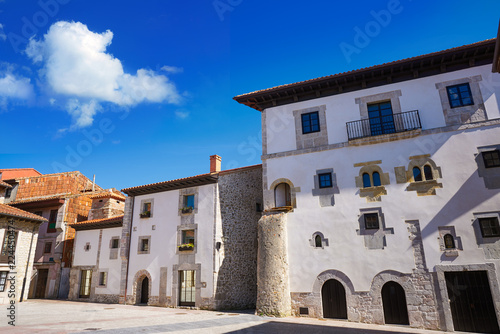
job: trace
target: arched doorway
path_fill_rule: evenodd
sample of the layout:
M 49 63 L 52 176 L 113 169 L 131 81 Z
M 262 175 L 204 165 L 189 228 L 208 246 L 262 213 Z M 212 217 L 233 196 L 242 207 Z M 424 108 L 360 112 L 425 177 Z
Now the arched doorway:
M 392 324 L 409 325 L 407 306 L 405 292 L 401 285 L 392 281 L 388 281 L 382 288 L 382 300 L 384 313 L 385 323 L 388 324 Z
M 144 277 L 144 278 L 141 283 L 141 287 L 140 304 L 145 304 L 147 305 L 149 297 L 149 281 L 148 277 Z
M 323 309 L 323 317 L 326 318 L 343 319 L 347 319 L 347 311 L 346 294 L 344 286 L 337 280 L 331 279 L 325 282 L 322 287 L 321 293 L 322 297 Z
M 291 196 L 290 187 L 291 186 L 286 183 L 281 183 L 276 186 L 274 191 L 275 193 L 275 207 L 280 207 L 291 206 Z

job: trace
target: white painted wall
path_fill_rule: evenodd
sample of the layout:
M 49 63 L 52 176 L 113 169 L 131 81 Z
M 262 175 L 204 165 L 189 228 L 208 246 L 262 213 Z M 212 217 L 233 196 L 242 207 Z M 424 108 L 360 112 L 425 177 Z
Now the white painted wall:
M 292 292 L 311 292 L 314 281 L 321 272 L 330 269 L 340 270 L 351 279 L 357 291 L 368 291 L 374 276 L 385 269 L 408 273 L 414 268 L 414 258 L 405 220 L 420 220 L 428 269 L 433 270 L 435 265 L 446 264 L 472 264 L 492 262 L 499 266 L 500 260 L 485 260 L 483 251 L 478 247 L 472 225 L 473 213 L 500 211 L 500 190 L 485 189 L 483 179 L 478 176 L 474 154 L 478 154 L 476 147 L 500 143 L 500 126 L 423 136 L 379 144 L 344 148 L 267 160 L 267 185 L 279 178 L 288 178 L 300 191 L 297 195 L 297 208 L 288 215 L 290 282 Z M 419 196 L 413 191 L 406 191 L 407 183 L 397 185 L 393 167 L 403 166 L 408 167 L 409 156 L 431 153 L 431 158 L 442 170 L 442 178 L 437 180 L 444 185 L 435 196 Z M 360 167 L 352 167 L 356 163 L 364 162 L 382 159 L 381 169 L 390 174 L 390 184 L 386 187 L 387 193 L 380 202 L 367 203 L 365 198 L 359 198 L 359 190 L 355 184 L 355 177 L 359 175 Z M 364 238 L 357 235 L 359 209 L 381 207 L 385 217 L 386 227 L 394 228 L 394 235 L 386 235 L 387 247 L 383 250 L 368 250 L 364 245 Z M 313 178 L 318 169 L 334 168 L 340 193 L 335 195 L 335 207 L 320 207 L 318 197 L 312 196 Z M 445 258 L 439 249 L 438 236 L 438 226 L 455 225 L 457 236 L 462 238 L 463 249 L 457 258 Z M 437 121 L 432 124 L 432 117 L 427 117 L 426 109 L 417 105 L 418 98 L 408 99 L 404 89 L 401 99 L 404 110 L 416 109 L 423 110 L 424 124 L 431 124 L 432 127 L 442 125 L 441 110 L 435 111 Z M 322 250 L 309 246 L 309 240 L 316 231 L 322 232 L 329 241 L 329 246 Z M 344 115 L 341 124 L 342 134 L 337 134 L 335 121 L 328 124 L 329 135 L 340 140 L 345 132 Z M 488 115 L 498 115 L 495 97 L 489 97 Z M 310 106 L 322 104 L 319 100 L 306 103 Z M 299 108 L 296 104 L 287 107 L 290 111 Z M 356 92 L 358 96 L 372 94 Z M 436 81 L 453 79 L 448 77 Z M 357 106 L 353 113 L 359 113 Z M 273 151 L 281 145 L 274 145 Z
M 418 110 L 420 116 L 423 129 L 430 129 L 445 126 L 445 124 L 439 92 L 436 88 L 437 83 L 479 75 L 483 78 L 479 83 L 486 109 L 488 119 L 500 118 L 498 101 L 495 95 L 500 93 L 500 75 L 491 73 L 491 64 L 463 70 L 397 83 L 322 98 L 266 109 L 267 154 L 296 150 L 295 123 L 293 116 L 293 110 L 297 110 L 326 105 L 326 115 L 329 144 L 347 142 L 346 122 L 360 120 L 359 105 L 354 102 L 356 98 L 397 90 L 401 90 L 402 95 L 399 99 L 401 104 L 402 112 Z
M 74 254 L 73 266 L 95 266 L 97 258 L 99 235 L 99 230 L 87 230 L 83 231 L 76 231 Z M 88 241 L 91 246 L 89 251 L 85 251 L 84 247 Z
M 179 190 L 173 190 L 164 192 L 135 197 L 134 205 L 133 226 L 137 230 L 131 232 L 130 256 L 127 296 L 132 294 L 134 276 L 140 270 L 147 270 L 150 274 L 152 279 L 151 286 L 151 296 L 159 296 L 160 267 L 168 267 L 167 290 L 167 296 L 172 296 L 172 269 L 174 264 L 179 264 L 179 257 L 176 253 L 177 247 L 177 227 L 182 223 L 179 214 Z M 201 290 L 201 297 L 213 297 L 213 273 L 214 267 L 213 256 L 214 234 L 214 197 L 215 183 L 198 187 L 198 210 L 195 216 L 195 224 L 199 224 L 196 243 L 197 247 L 195 262 L 202 264 L 201 281 L 207 283 L 207 287 Z M 139 217 L 141 200 L 154 198 L 153 217 L 144 219 Z M 150 254 L 138 254 L 138 241 L 140 236 L 151 236 Z
M 96 286 L 95 294 L 111 294 L 118 295 L 120 292 L 121 265 L 120 248 L 118 250 L 118 255 L 116 259 L 110 259 L 110 241 L 113 237 L 117 237 L 121 238 L 122 227 L 116 227 L 114 228 L 108 228 L 102 230 L 102 238 L 100 255 L 99 262 L 99 271 L 107 270 L 108 273 L 107 278 L 107 283 L 106 287 L 102 287 Z

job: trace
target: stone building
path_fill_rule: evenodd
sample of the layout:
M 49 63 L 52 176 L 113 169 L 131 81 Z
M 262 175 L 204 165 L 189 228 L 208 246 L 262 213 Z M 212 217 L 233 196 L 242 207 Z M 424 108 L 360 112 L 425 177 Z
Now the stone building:
M 75 230 L 68 225 L 72 223 L 88 220 L 89 213 L 97 216 L 102 215 L 104 211 L 111 212 L 116 209 L 114 204 L 106 199 L 105 204 L 97 202 L 96 207 L 92 208 L 93 198 L 101 196 L 106 196 L 114 190 L 104 190 L 78 171 L 62 173 L 41 175 L 27 176 L 19 176 L 19 173 L 25 173 L 34 174 L 33 170 L 16 170 L 7 175 L 15 175 L 15 179 L 4 180 L 13 187 L 9 197 L 5 199 L 6 203 L 17 208 L 31 212 L 47 219 L 40 225 L 34 263 L 34 273 L 30 278 L 29 298 L 67 298 L 70 286 L 69 277 L 72 259 L 73 245 Z M 124 196 L 121 194 L 121 204 L 123 208 Z M 1 175 L 5 175 L 5 170 Z
M 47 220 L 37 215 L 0 203 L 0 238 L 1 242 L 0 257 L 0 304 L 14 303 L 22 301 L 28 298 L 29 276 L 31 278 L 39 225 Z M 2 181 L 0 181 L 0 186 L 2 186 Z
M 234 97 L 236 101 L 260 111 L 262 116 L 264 214 L 259 223 L 259 247 L 257 312 L 281 316 L 290 314 L 377 324 L 400 324 L 417 328 L 498 333 L 500 306 L 500 226 L 500 150 L 499 73 L 492 73 L 495 39 L 425 55 L 334 75 L 276 87 Z M 498 45 L 494 63 L 498 64 Z
M 176 307 L 187 306 L 211 309 L 238 309 L 255 307 L 256 296 L 257 222 L 261 216 L 262 194 L 262 170 L 260 165 L 222 171 L 220 169 L 221 161 L 219 156 L 211 156 L 210 173 L 180 179 L 123 189 L 127 195 L 120 250 L 122 262 L 120 296 L 121 303 Z

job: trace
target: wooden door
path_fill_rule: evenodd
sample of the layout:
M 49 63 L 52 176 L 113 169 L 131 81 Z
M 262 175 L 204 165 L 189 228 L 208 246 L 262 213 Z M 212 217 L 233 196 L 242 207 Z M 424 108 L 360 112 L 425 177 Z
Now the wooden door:
M 385 322 L 387 324 L 392 324 L 409 325 L 408 313 L 404 289 L 397 282 L 390 281 L 385 284 L 382 289 L 382 298 L 384 314 Z
M 35 294 L 35 298 L 45 298 L 45 294 L 47 282 L 48 274 L 48 269 L 40 269 L 38 270 Z
M 338 280 L 332 279 L 327 281 L 323 284 L 322 291 L 323 313 L 323 318 L 347 319 L 347 308 L 345 288 L 343 286 Z
M 453 321 L 455 331 L 489 333 L 500 333 L 497 317 L 489 284 L 488 276 L 486 271 L 469 271 L 465 272 L 445 272 L 445 276 L 448 294 Z
M 148 277 L 146 277 L 142 280 L 141 289 L 141 294 L 140 303 L 142 304 L 146 304 L 148 303 L 149 295 L 149 281 Z

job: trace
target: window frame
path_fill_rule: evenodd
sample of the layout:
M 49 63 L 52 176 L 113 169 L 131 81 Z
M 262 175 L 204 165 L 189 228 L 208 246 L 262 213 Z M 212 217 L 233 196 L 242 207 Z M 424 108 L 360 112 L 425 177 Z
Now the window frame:
M 98 286 L 101 287 L 105 287 L 107 286 L 107 282 L 108 274 L 106 271 L 103 271 L 99 272 L 99 282 Z
M 47 233 L 55 233 L 57 232 L 57 228 L 56 227 L 57 223 L 58 209 L 54 209 L 56 210 L 50 210 L 49 219 L 47 225 Z
M 321 126 L 320 122 L 319 113 L 318 111 L 311 111 L 313 112 L 304 113 L 300 115 L 301 121 L 302 135 L 319 132 L 321 131 Z M 311 116 L 315 115 L 313 116 L 315 116 L 317 124 L 316 126 L 312 124 L 313 120 Z M 309 122 L 309 125 L 305 125 L 304 122 Z M 306 128 L 307 127 L 310 129 L 306 130 Z
M 120 239 L 115 237 L 114 236 L 111 240 L 110 248 L 113 249 L 118 249 L 120 246 Z M 115 245 L 116 242 L 116 247 L 114 247 Z
M 482 237 L 485 238 L 499 238 L 500 236 L 500 226 L 498 217 L 479 217 L 478 220 L 479 225 Z M 496 229 L 496 233 L 489 233 L 491 232 L 485 233 L 486 228 L 487 229 Z M 482 225 L 487 221 L 489 221 L 493 223 L 486 227 Z
M 443 241 L 445 250 L 452 250 L 456 249 L 456 245 L 454 236 L 450 233 L 448 233 L 443 236 Z M 451 240 L 451 244 L 448 244 L 448 240 Z
M 483 159 L 485 169 L 486 168 L 495 168 L 500 167 L 500 150 L 496 149 L 496 150 L 485 151 L 481 152 L 482 157 Z M 496 154 L 497 156 L 497 158 L 487 159 L 486 158 L 485 154 Z M 499 163 L 495 164 L 493 161 L 493 163 L 489 162 L 491 160 L 499 160 Z
M 319 188 L 321 189 L 328 188 L 332 188 L 333 186 L 333 182 L 332 173 L 328 172 L 329 173 L 322 173 L 318 174 L 318 178 Z M 325 184 L 323 183 L 324 181 L 328 183 L 329 184 Z M 327 177 L 326 179 L 322 179 L 322 177 Z
M 186 194 L 188 195 L 183 195 L 183 204 L 185 209 L 190 208 L 192 211 L 195 207 L 195 194 Z M 191 199 L 193 200 L 190 200 Z M 191 202 L 193 203 L 190 203 Z M 190 205 L 191 204 L 193 205 Z
M 43 254 L 48 254 L 52 253 L 52 241 L 48 242 L 46 242 L 44 243 L 44 247 Z M 48 251 L 47 252 L 47 247 L 49 247 Z
M 364 220 L 365 230 L 376 230 L 380 229 L 380 227 L 379 214 L 376 212 L 372 212 L 368 213 L 364 213 L 363 218 Z M 372 222 L 367 221 L 367 217 L 373 218 L 374 216 L 376 219 L 376 225 L 372 225 Z
M 454 85 L 446 86 L 446 91 L 450 108 L 457 108 L 461 107 L 474 105 L 474 102 L 469 82 L 465 82 L 465 83 L 456 84 Z M 451 96 L 451 94 L 456 94 L 454 93 L 450 93 L 450 89 L 454 89 L 452 88 L 457 88 L 458 100 L 460 104 L 461 105 L 453 106 L 453 105 L 452 101 L 458 101 L 456 100 L 452 100 Z M 470 102 L 472 103 L 464 104 L 463 99 L 468 98 L 462 96 L 462 93 L 460 89 L 461 86 L 466 86 L 467 88 L 467 93 L 469 94 Z

